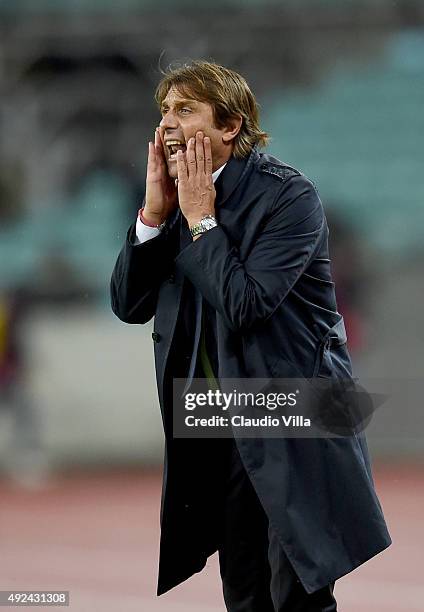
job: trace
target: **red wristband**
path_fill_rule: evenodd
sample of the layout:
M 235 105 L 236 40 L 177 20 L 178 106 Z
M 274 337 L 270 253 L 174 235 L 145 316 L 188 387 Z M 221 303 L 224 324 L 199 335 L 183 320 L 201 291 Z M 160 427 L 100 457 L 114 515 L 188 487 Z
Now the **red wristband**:
M 146 220 L 143 214 L 143 209 L 139 209 L 139 218 L 142 223 L 147 226 L 150 227 L 158 228 L 160 224 L 154 224 Z

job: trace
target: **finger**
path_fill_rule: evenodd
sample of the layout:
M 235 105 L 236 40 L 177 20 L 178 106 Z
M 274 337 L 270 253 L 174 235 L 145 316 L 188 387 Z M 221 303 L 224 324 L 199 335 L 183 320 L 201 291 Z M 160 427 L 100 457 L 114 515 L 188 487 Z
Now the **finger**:
M 177 164 L 178 182 L 177 186 L 183 185 L 187 182 L 188 178 L 187 165 L 184 159 L 183 151 L 179 150 L 177 152 Z
M 207 176 L 209 185 L 212 181 L 212 173 L 213 167 L 212 158 L 211 143 L 210 138 L 206 136 L 204 139 L 204 144 L 205 166 L 205 172 Z
M 156 128 L 155 133 L 155 147 L 156 153 L 159 159 L 157 160 L 160 162 L 165 162 L 165 151 L 164 146 L 163 137 L 160 132 L 160 128 Z
M 195 138 L 190 138 L 188 144 L 186 154 L 187 163 L 188 171 L 188 177 L 193 179 L 196 174 L 196 159 L 195 142 Z
M 161 149 L 165 156 L 166 158 L 166 154 L 165 135 L 165 130 L 162 126 L 158 126 L 156 129 L 159 137 L 159 142 L 158 144 L 160 145 Z
M 205 165 L 204 161 L 205 157 L 204 150 L 204 143 L 203 132 L 197 132 L 196 137 L 195 145 L 196 159 L 197 171 L 197 175 L 199 175 L 202 181 L 202 176 L 205 172 Z
M 147 170 L 153 172 L 156 170 L 157 166 L 155 148 L 154 144 L 150 141 L 149 140 L 148 147 L 148 155 L 147 166 Z

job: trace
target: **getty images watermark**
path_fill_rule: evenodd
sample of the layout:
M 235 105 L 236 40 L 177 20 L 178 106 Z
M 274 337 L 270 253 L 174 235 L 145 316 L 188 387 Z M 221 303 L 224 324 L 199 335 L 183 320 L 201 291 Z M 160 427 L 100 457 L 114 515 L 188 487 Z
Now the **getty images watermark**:
M 385 399 L 383 395 L 371 393 L 353 379 L 334 379 L 314 378 L 310 379 L 220 379 L 212 383 L 206 379 L 194 379 L 188 387 L 186 379 L 174 379 L 173 408 L 173 434 L 175 438 L 191 438 L 268 437 L 273 438 L 290 437 L 315 438 L 348 436 L 357 434 L 369 424 L 376 409 Z

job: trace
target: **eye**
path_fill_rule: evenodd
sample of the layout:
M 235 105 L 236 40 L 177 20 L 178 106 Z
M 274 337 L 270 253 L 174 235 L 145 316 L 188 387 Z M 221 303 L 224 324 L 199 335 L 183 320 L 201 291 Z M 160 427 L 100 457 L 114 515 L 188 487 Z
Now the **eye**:
M 186 107 L 184 107 L 180 109 L 180 113 L 185 114 L 187 114 L 191 112 L 191 109 Z

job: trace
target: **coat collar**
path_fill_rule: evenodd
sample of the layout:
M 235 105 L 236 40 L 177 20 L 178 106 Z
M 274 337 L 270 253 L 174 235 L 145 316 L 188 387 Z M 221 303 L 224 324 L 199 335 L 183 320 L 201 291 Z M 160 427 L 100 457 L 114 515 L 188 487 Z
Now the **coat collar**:
M 259 154 L 255 145 L 247 157 L 239 159 L 231 156 L 224 169 L 219 176 L 215 183 L 216 195 L 216 205 L 221 206 L 227 200 L 242 181 L 251 170 L 254 163 L 259 160 Z

